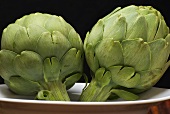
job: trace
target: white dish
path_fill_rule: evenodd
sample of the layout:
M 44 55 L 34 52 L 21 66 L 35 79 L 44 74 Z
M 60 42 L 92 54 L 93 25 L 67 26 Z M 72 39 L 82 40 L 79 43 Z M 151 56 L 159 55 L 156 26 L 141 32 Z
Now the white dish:
M 27 96 L 23 96 L 17 95 L 11 92 L 5 84 L 0 85 L 0 114 L 87 114 L 91 113 L 96 114 L 147 114 L 148 107 L 169 99 L 170 99 L 170 89 L 160 88 L 156 88 L 154 87 L 146 92 L 140 95 L 140 99 L 135 101 L 126 101 L 120 100 L 105 102 L 81 102 L 77 101 L 82 90 L 85 84 L 83 83 L 77 83 L 68 91 L 72 100 L 71 102 L 57 101 L 47 101 L 33 100 L 33 97 Z

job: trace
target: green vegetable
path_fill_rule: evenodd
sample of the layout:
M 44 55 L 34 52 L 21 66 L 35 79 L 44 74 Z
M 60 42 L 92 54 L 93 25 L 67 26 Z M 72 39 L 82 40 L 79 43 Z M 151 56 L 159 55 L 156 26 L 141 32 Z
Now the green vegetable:
M 66 90 L 73 86 L 81 77 L 83 72 L 83 45 L 80 36 L 76 32 L 72 26 L 65 21 L 62 17 L 48 14 L 37 13 L 33 14 L 27 15 L 15 21 L 15 23 L 11 24 L 4 29 L 2 37 L 1 46 L 2 50 L 0 52 L 0 74 L 5 81 L 5 82 L 13 92 L 23 95 L 33 95 L 37 94 L 36 99 L 49 100 L 57 100 L 68 101 L 70 100 L 68 94 Z
M 106 101 L 110 95 L 114 98 L 117 96 L 127 100 L 134 100 L 138 99 L 137 93 L 138 94 L 147 90 L 151 88 L 155 84 L 156 84 L 170 65 L 170 61 L 167 63 L 170 52 L 170 38 L 169 29 L 167 26 L 163 17 L 159 11 L 150 6 L 136 6 L 132 5 L 122 9 L 119 7 L 96 23 L 90 32 L 88 32 L 85 39 L 84 46 L 86 60 L 91 70 L 92 80 L 87 88 L 83 92 L 80 98 L 81 101 Z

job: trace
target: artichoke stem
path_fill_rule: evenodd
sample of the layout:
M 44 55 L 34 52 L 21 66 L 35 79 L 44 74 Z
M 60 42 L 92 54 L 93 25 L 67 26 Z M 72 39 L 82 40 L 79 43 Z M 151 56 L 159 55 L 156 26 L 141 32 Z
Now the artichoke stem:
M 83 91 L 80 97 L 80 101 L 87 102 L 93 102 L 91 101 L 97 102 L 106 101 L 110 95 L 110 91 L 112 87 L 113 86 L 109 85 L 101 86 L 96 83 L 95 80 L 92 80 L 88 87 L 84 90 Z
M 44 90 L 39 91 L 36 97 L 36 99 L 42 100 L 46 100 L 59 101 L 70 101 L 70 99 L 67 92 L 66 87 L 61 81 L 50 81 L 52 82 L 42 83 L 43 89 Z

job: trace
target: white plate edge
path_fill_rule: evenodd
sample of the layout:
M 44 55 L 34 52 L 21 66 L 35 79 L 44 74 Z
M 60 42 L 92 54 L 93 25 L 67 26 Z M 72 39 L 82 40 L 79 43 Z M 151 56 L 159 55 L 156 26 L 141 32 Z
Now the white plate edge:
M 10 98 L 0 98 L 0 101 L 7 102 L 20 103 L 24 103 L 39 104 L 47 104 L 62 105 L 135 105 L 146 104 L 150 104 L 160 102 L 165 101 L 170 99 L 170 96 L 165 97 L 153 99 L 145 100 L 127 101 L 117 101 L 113 102 L 115 101 L 111 102 L 86 102 L 70 101 L 72 102 L 66 101 L 50 101 L 34 100 L 20 99 Z

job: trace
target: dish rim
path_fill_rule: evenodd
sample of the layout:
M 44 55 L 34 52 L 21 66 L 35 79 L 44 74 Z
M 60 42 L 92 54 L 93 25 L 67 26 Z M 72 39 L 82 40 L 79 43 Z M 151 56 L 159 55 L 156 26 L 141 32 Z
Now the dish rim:
M 0 98 L 0 102 L 7 102 L 20 103 L 35 104 L 44 104 L 59 105 L 134 105 L 149 104 L 156 103 L 168 100 L 170 99 L 170 94 L 169 96 L 158 98 L 154 98 L 146 100 L 142 100 L 128 101 L 117 101 L 101 102 L 88 102 L 72 101 L 52 101 L 36 100 L 25 99 L 9 98 Z M 0 84 L 0 86 L 1 86 L 6 84 Z M 159 87 L 155 87 L 153 88 L 157 88 Z M 79 84 L 84 84 L 82 83 L 81 83 Z M 162 89 L 167 89 L 165 88 L 164 88 Z M 170 90 L 169 88 L 168 90 Z

